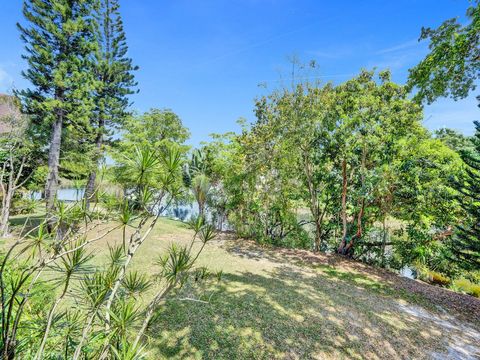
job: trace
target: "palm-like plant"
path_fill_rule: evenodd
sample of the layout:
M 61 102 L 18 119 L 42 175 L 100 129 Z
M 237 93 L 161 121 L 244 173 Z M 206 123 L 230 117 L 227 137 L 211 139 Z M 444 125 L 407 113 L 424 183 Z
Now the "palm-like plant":
M 208 177 L 204 174 L 198 174 L 193 178 L 192 183 L 192 191 L 196 200 L 199 210 L 199 214 L 201 217 L 205 216 L 205 210 L 207 199 L 210 189 L 211 185 Z
M 149 279 L 145 275 L 135 271 L 129 271 L 129 266 L 138 249 L 146 240 L 166 207 L 182 190 L 181 174 L 182 158 L 180 151 L 173 147 L 158 153 L 146 149 L 135 151 L 125 163 L 118 166 L 134 165 L 127 174 L 130 180 L 118 179 L 128 190 L 124 199 L 116 201 L 110 198 L 108 206 L 101 206 L 97 212 L 89 211 L 83 202 L 69 205 L 59 201 L 52 219 L 46 219 L 42 224 L 28 231 L 18 240 L 0 261 L 0 285 L 2 305 L 2 353 L 6 359 L 18 351 L 24 354 L 35 354 L 36 359 L 61 356 L 77 359 L 82 357 L 139 359 L 143 356 L 142 338 L 156 310 L 171 291 L 183 285 L 191 278 L 200 281 L 209 277 L 209 271 L 201 268 L 195 269 L 194 264 L 207 242 L 215 236 L 214 228 L 206 223 L 203 216 L 190 223 L 194 233 L 190 244 L 184 247 L 172 246 L 160 259 L 161 271 L 155 279 Z M 59 290 L 47 307 L 41 326 L 39 346 L 36 342 L 25 343 L 25 350 L 18 347 L 17 334 L 18 327 L 26 328 L 22 313 L 36 284 L 46 270 L 57 276 L 49 278 L 49 283 Z M 100 240 L 117 229 L 123 229 L 122 242 L 109 247 L 109 260 L 105 267 L 94 269 L 88 264 L 92 257 L 86 248 L 92 243 Z M 131 300 L 145 295 L 153 286 L 153 280 L 158 290 L 143 308 Z M 74 306 L 67 312 L 58 312 L 61 302 L 71 295 Z M 113 220 L 117 220 L 114 225 L 105 229 L 99 226 Z M 92 237 L 92 231 L 99 227 L 98 236 Z M 127 236 L 126 227 L 131 227 L 133 231 Z M 46 223 L 53 225 L 49 232 Z
M 64 257 L 61 258 L 58 264 L 57 263 L 52 266 L 52 270 L 60 274 L 59 285 L 63 286 L 63 289 L 60 295 L 53 304 L 49 312 L 44 332 L 40 345 L 34 359 L 40 359 L 42 358 L 47 339 L 49 335 L 56 309 L 65 297 L 71 281 L 74 276 L 88 273 L 90 270 L 88 263 L 92 256 L 86 253 L 86 248 L 80 247 L 81 241 L 73 245 L 74 251 L 69 253 Z
M 145 274 L 142 274 L 137 271 L 130 271 L 125 277 L 122 283 L 122 287 L 125 293 L 125 297 L 133 297 L 138 296 L 145 292 L 152 286 L 152 282 L 147 277 Z

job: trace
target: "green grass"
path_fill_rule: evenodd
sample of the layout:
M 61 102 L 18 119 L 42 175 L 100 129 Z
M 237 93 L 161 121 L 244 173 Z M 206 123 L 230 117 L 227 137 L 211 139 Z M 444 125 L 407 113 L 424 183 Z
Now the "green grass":
M 278 358 L 300 359 L 414 359 L 430 358 L 433 353 L 445 353 L 458 336 L 464 336 L 462 327 L 445 329 L 434 317 L 441 316 L 422 299 L 394 289 L 372 276 L 339 265 L 322 265 L 296 260 L 274 249 L 262 248 L 248 241 L 220 238 L 207 245 L 197 263 L 214 271 L 222 270 L 224 275 L 220 281 L 210 283 L 203 288 L 186 287 L 174 294 L 161 306 L 149 330 L 146 351 L 149 359 L 270 359 Z M 132 268 L 152 274 L 157 270 L 156 260 L 172 242 L 186 244 L 192 235 L 185 225 L 174 220 L 162 219 L 135 256 Z M 109 246 L 122 240 L 120 229 L 89 249 L 96 254 L 95 265 L 100 266 L 107 256 Z M 432 317 L 415 316 L 415 311 L 426 312 Z M 207 303 L 180 299 L 184 298 L 199 299 Z

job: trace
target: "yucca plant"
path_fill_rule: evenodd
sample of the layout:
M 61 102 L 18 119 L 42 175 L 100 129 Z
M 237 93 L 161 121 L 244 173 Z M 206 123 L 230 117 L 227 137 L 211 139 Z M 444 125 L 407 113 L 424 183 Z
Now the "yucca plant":
M 118 348 L 113 348 L 112 351 L 113 355 L 113 359 L 118 360 L 142 360 L 146 358 L 146 353 L 143 345 L 138 345 L 138 344 L 134 346 L 130 344 L 127 340 L 124 340 Z
M 72 245 L 74 251 L 66 254 L 66 256 L 61 258 L 58 264 L 54 264 L 51 268 L 54 271 L 60 274 L 60 279 L 57 281 L 59 286 L 63 287 L 61 294 L 57 297 L 50 310 L 48 315 L 42 340 L 34 359 L 42 359 L 44 350 L 49 334 L 53 319 L 55 315 L 55 311 L 58 306 L 63 300 L 67 294 L 71 280 L 76 276 L 88 273 L 90 270 L 88 263 L 92 256 L 86 253 L 86 249 L 80 246 L 82 241 L 80 241 Z
M 108 229 L 97 237 L 86 239 L 86 234 L 109 219 L 109 214 L 93 215 L 86 212 L 82 204 L 67 205 L 59 202 L 56 210 L 51 218 L 47 218 L 38 225 L 25 232 L 25 228 L 20 231 L 20 236 L 12 245 L 1 259 L 0 266 L 1 317 L 2 321 L 1 351 L 4 358 L 11 358 L 17 353 L 18 335 L 19 329 L 24 326 L 23 316 L 26 308 L 31 307 L 32 294 L 39 285 L 43 274 L 49 270 L 60 272 L 62 280 L 57 282 L 53 279 L 49 283 L 53 286 L 61 289 L 59 297 L 53 302 L 51 310 L 46 317 L 46 330 L 36 352 L 37 357 L 41 356 L 49 333 L 49 329 L 56 315 L 54 311 L 66 295 L 73 276 L 83 268 L 87 261 L 88 256 L 83 250 L 87 245 L 100 240 L 118 226 Z M 16 275 L 7 281 L 7 271 Z M 55 224 L 49 230 L 47 224 Z
M 130 271 L 125 277 L 122 283 L 122 287 L 127 297 L 131 297 L 138 296 L 145 292 L 152 286 L 152 282 L 147 277 L 145 274 L 142 274 L 137 271 Z
M 202 216 L 192 221 L 190 225 L 193 231 L 191 242 L 185 246 L 172 245 L 159 259 L 160 272 L 151 280 L 144 274 L 130 270 L 131 262 L 141 245 L 147 240 L 163 211 L 182 191 L 181 172 L 182 158 L 178 149 L 174 147 L 158 153 L 147 149 L 140 149 L 129 156 L 128 164 L 136 164 L 128 175 L 131 179 L 122 183 L 126 189 L 124 198 L 110 201 L 110 207 L 100 207 L 98 211 L 88 210 L 83 200 L 73 204 L 58 202 L 53 217 L 24 233 L 13 245 L 2 258 L 0 264 L 0 288 L 2 292 L 2 353 L 11 358 L 20 353 L 36 359 L 61 357 L 77 359 L 88 357 L 108 359 L 113 358 L 138 359 L 143 356 L 143 337 L 155 312 L 172 291 L 181 287 L 190 279 L 196 282 L 204 281 L 212 275 L 206 268 L 195 268 L 195 263 L 205 246 L 215 235 L 215 230 Z M 53 289 L 51 302 L 44 304 L 44 312 L 39 313 L 35 335 L 28 343 L 18 339 L 18 328 L 27 331 L 28 321 L 22 316 L 34 290 L 48 272 L 47 282 Z M 122 230 L 122 237 L 118 242 L 109 246 L 108 260 L 103 266 L 95 268 L 89 264 L 95 254 L 88 251 L 89 245 L 104 238 L 117 229 Z M 62 311 L 60 304 L 68 301 L 69 311 Z M 150 299 L 147 295 L 151 288 L 155 289 Z M 133 230 L 129 235 L 125 230 L 128 226 Z M 98 235 L 92 238 L 92 232 L 96 228 Z M 48 230 L 47 224 L 53 225 Z M 141 298 L 140 302 L 133 300 Z

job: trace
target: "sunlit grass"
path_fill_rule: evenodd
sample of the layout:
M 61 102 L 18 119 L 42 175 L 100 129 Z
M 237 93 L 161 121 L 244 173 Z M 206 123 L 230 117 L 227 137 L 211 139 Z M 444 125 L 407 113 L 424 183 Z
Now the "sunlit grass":
M 209 243 L 198 260 L 198 265 L 208 267 L 214 271 L 223 270 L 222 281 L 210 283 L 203 287 L 186 287 L 173 295 L 162 305 L 149 329 L 147 350 L 149 359 L 268 359 L 279 358 L 294 359 L 301 358 L 324 359 L 381 359 L 430 358 L 429 354 L 445 351 L 445 341 L 454 333 L 446 335 L 440 325 L 425 318 L 419 318 L 401 310 L 401 306 L 419 306 L 432 310 L 423 298 L 395 290 L 375 277 L 336 265 L 319 265 L 282 256 L 276 250 L 263 248 L 242 240 L 220 238 Z M 131 268 L 152 275 L 158 270 L 156 260 L 171 243 L 187 244 L 193 235 L 182 222 L 162 218 L 150 236 L 138 251 Z M 117 230 L 89 248 L 96 255 L 93 265 L 100 267 L 107 259 L 109 246 L 122 243 L 122 231 Z M 202 300 L 202 302 L 188 300 L 184 298 Z

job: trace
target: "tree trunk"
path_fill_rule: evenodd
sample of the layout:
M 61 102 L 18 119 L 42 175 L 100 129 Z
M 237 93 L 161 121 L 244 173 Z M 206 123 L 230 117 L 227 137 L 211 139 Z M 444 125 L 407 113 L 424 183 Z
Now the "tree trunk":
M 320 214 L 320 210 L 318 200 L 318 194 L 317 190 L 313 181 L 312 169 L 311 164 L 309 160 L 309 153 L 304 152 L 303 156 L 304 162 L 304 168 L 307 181 L 308 189 L 310 197 L 310 211 L 314 221 L 315 225 L 315 230 L 314 251 L 320 251 L 321 247 L 322 220 Z
M 9 231 L 9 219 L 11 203 L 12 198 L 13 194 L 9 187 L 4 195 L 1 213 L 0 218 L 0 236 L 5 237 L 8 235 Z
M 75 352 L 73 356 L 73 360 L 77 360 L 80 358 L 83 345 L 88 336 L 92 326 L 92 324 L 95 318 L 96 312 L 97 309 L 93 310 L 87 319 L 86 325 L 83 330 L 82 332 L 82 336 L 79 342 L 76 347 Z
M 7 337 L 6 342 L 7 343 L 3 345 L 4 347 L 2 352 L 3 352 L 2 360 L 3 359 L 7 360 L 11 360 L 15 359 L 16 349 L 16 340 L 12 339 L 9 338 L 11 337 Z
M 160 303 L 171 290 L 172 290 L 176 283 L 174 283 L 169 285 L 163 290 L 157 293 L 151 302 L 148 306 L 146 310 L 145 316 L 140 329 L 137 331 L 137 335 L 133 343 L 133 348 L 135 349 L 137 347 L 147 328 L 149 323 L 153 316 L 155 311 Z
M 347 166 L 345 158 L 342 162 L 342 197 L 341 201 L 342 207 L 341 215 L 342 219 L 342 228 L 343 226 L 342 235 L 342 239 L 339 247 L 337 251 L 342 254 L 343 248 L 344 248 L 346 243 L 347 229 L 347 220 L 346 207 L 347 185 Z
M 385 251 L 387 242 L 388 230 L 386 224 L 386 215 L 384 215 L 383 220 L 383 235 L 381 249 L 381 258 L 382 256 L 381 262 L 381 266 L 384 267 L 385 267 Z
M 45 189 L 46 209 L 49 229 L 52 230 L 54 222 L 52 217 L 55 206 L 55 198 L 59 181 L 59 165 L 61 144 L 61 140 L 63 124 L 63 110 L 59 110 L 57 113 L 56 119 L 53 125 L 52 131 L 51 142 L 49 150 L 48 165 L 48 174 Z
M 198 201 L 199 213 L 199 217 L 203 218 L 205 214 L 205 206 L 204 202 L 200 201 Z
M 95 195 L 95 185 L 99 163 L 101 158 L 101 154 L 103 142 L 104 119 L 100 118 L 98 122 L 97 136 L 95 142 L 96 147 L 95 162 L 95 166 L 89 175 L 87 184 L 86 185 L 84 197 L 85 197 L 86 209 L 90 209 L 90 204 L 92 200 Z
M 351 238 L 348 244 L 346 244 L 345 236 L 346 234 L 346 213 L 343 214 L 344 218 L 344 237 L 341 245 L 338 250 L 338 252 L 344 255 L 351 257 L 353 256 L 353 247 L 356 241 L 360 240 L 363 234 L 362 225 L 362 221 L 364 213 L 365 207 L 365 195 L 361 195 L 359 202 L 360 208 L 357 218 L 357 231 L 355 235 Z M 361 185 L 363 189 L 365 182 L 366 156 L 367 153 L 365 148 L 365 146 L 362 151 L 361 170 Z M 344 178 L 344 192 L 346 195 L 346 166 L 344 166 L 343 176 Z M 346 197 L 342 196 L 342 213 L 346 210 L 345 198 Z
M 365 199 L 362 197 L 361 201 L 360 199 L 361 204 L 359 213 L 357 217 L 357 230 L 356 234 L 352 237 L 349 243 L 341 249 L 341 254 L 351 257 L 353 256 L 353 247 L 356 241 L 360 240 L 361 239 L 363 234 L 362 225 L 362 221 L 364 212 L 365 204 Z
M 10 173 L 8 176 L 8 184 L 3 184 L 6 170 L 6 163 L 4 163 L 1 175 L 0 176 L 0 184 L 2 196 L 2 207 L 0 215 L 0 236 L 5 237 L 9 234 L 9 220 L 12 201 L 14 197 L 15 192 L 18 188 L 24 184 L 24 182 L 18 184 L 22 175 L 26 158 L 23 156 L 20 166 L 16 169 L 14 165 L 13 154 L 14 153 L 10 152 L 10 157 L 9 161 L 10 165 Z

